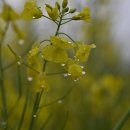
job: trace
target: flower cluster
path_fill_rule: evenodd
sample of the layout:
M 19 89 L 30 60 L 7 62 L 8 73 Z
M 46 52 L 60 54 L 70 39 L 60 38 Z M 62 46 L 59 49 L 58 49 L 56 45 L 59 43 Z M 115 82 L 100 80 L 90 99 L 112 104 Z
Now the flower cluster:
M 37 7 L 36 3 L 31 2 L 27 2 L 24 7 L 24 9 L 22 13 L 22 17 L 29 20 L 34 19 L 38 19 L 42 17 L 44 17 L 56 23 L 58 27 L 55 35 L 54 36 L 50 36 L 50 38 L 38 44 L 34 47 L 32 49 L 29 53 L 28 56 L 28 62 L 30 66 L 35 68 L 36 67 L 35 63 L 36 59 L 40 56 L 45 62 L 49 62 L 56 63 L 62 66 L 67 74 L 67 76 L 71 76 L 72 78 L 77 79 L 81 77 L 87 73 L 84 70 L 83 63 L 88 61 L 88 58 L 91 51 L 91 49 L 97 47 L 93 44 L 88 44 L 76 41 L 74 41 L 71 37 L 64 33 L 59 32 L 60 28 L 63 24 L 65 24 L 74 20 L 83 20 L 86 22 L 90 22 L 90 11 L 89 7 L 87 7 L 77 14 L 74 15 L 70 18 L 65 17 L 69 14 L 72 14 L 76 12 L 76 9 L 70 9 L 68 6 L 68 2 L 67 0 L 63 0 L 62 5 L 61 5 L 57 2 L 56 2 L 54 7 L 52 7 L 52 6 L 48 4 L 47 3 L 45 8 L 48 15 L 49 16 L 45 16 L 42 12 L 40 7 Z M 62 37 L 61 38 L 60 34 L 63 34 L 69 38 Z M 43 42 L 48 42 L 48 44 L 43 46 L 41 45 L 45 43 Z M 40 80 L 39 83 L 42 83 Z M 41 78 L 39 77 L 39 79 L 43 79 Z

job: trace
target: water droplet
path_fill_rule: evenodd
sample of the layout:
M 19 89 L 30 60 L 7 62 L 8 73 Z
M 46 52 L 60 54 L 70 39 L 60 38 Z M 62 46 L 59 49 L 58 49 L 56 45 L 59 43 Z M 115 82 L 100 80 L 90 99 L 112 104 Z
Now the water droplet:
M 76 82 L 80 79 L 78 78 L 73 80 L 75 81 L 73 82 Z
M 33 79 L 33 77 L 27 77 L 27 80 L 31 82 Z
M 19 65 L 21 65 L 21 62 L 19 61 L 16 63 Z
M 58 103 L 61 104 L 64 102 L 61 100 L 59 100 Z
M 69 74 L 68 72 L 68 76 L 71 76 L 70 72 Z
M 35 16 L 31 17 L 34 19 L 35 19 Z
M 63 74 L 64 77 L 67 77 L 68 75 L 68 73 Z
M 84 71 L 81 73 L 84 75 L 87 73 Z
M 22 39 L 20 39 L 18 43 L 19 45 L 23 45 L 24 44 L 24 40 Z
M 84 67 L 85 66 L 81 66 L 82 70 Z
M 65 65 L 66 64 L 62 64 L 60 65 L 64 67 Z
M 38 117 L 36 116 L 38 115 L 33 115 L 34 118 Z

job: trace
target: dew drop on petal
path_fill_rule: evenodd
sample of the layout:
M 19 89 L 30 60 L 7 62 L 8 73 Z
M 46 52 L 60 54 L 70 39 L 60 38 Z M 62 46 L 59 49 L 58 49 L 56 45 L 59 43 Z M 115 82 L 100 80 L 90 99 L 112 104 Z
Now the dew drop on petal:
M 78 78 L 73 80 L 75 81 L 73 82 L 76 82 L 80 79 Z
M 35 19 L 34 15 L 32 18 Z
M 84 75 L 87 73 L 84 71 L 81 73 Z
M 69 74 L 68 72 L 68 76 L 71 76 L 70 72 Z
M 65 65 L 66 64 L 62 64 L 60 65 L 64 67 Z

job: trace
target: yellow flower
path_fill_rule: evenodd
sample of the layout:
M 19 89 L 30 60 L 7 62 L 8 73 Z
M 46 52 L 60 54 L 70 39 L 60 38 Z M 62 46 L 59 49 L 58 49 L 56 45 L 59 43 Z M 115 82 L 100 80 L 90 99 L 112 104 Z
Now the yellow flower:
M 36 3 L 32 2 L 26 2 L 24 6 L 24 9 L 21 15 L 25 20 L 37 19 L 42 17 L 42 14 L 43 16 L 41 9 L 40 11 L 39 7 L 37 7 Z
M 3 7 L 3 11 L 0 15 L 5 21 L 10 21 L 17 20 L 19 17 L 19 15 L 8 5 L 4 3 Z
M 64 38 L 63 38 L 56 36 L 51 36 L 50 40 L 51 40 L 52 43 L 62 49 L 68 49 L 73 48 L 73 43 Z
M 79 77 L 82 76 L 82 67 L 81 66 L 76 64 L 73 64 L 69 66 L 68 69 L 68 73 L 72 75 L 71 76 L 75 77 Z
M 52 18 L 52 20 L 54 20 L 55 21 L 59 16 L 59 12 L 57 4 L 53 9 L 50 5 L 46 5 L 46 10 L 50 18 Z
M 78 14 L 72 17 L 72 20 L 84 20 L 86 22 L 90 22 L 91 18 L 90 13 L 90 8 L 88 7 L 86 7 L 82 10 L 84 11 L 82 11 Z
M 97 47 L 93 44 L 89 45 L 81 43 L 79 43 L 76 51 L 76 58 L 80 61 L 84 62 L 87 61 L 90 53 L 91 49 Z
M 44 46 L 42 53 L 43 51 L 43 55 L 46 60 L 51 61 L 57 63 L 65 63 L 68 59 L 68 54 L 66 50 L 72 48 L 72 47 L 71 43 L 66 40 L 66 39 L 55 36 L 51 37 L 50 39 L 52 43 L 52 44 L 45 47 Z

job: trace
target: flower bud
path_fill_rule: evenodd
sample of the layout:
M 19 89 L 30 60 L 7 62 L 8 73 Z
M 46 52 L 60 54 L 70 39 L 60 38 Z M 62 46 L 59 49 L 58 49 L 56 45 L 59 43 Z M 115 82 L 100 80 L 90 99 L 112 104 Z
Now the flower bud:
M 73 16 L 72 19 L 73 20 L 81 20 L 81 16 L 75 15 L 77 16 Z
M 64 9 L 63 12 L 65 13 L 69 11 L 69 8 L 68 7 Z
M 60 5 L 57 1 L 55 4 L 57 7 L 59 11 L 60 9 Z
M 63 0 L 62 7 L 65 8 L 66 8 L 68 4 L 68 0 Z
M 76 11 L 75 7 L 74 9 L 70 9 L 69 13 L 75 13 Z

